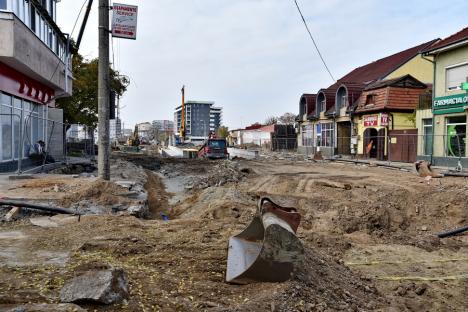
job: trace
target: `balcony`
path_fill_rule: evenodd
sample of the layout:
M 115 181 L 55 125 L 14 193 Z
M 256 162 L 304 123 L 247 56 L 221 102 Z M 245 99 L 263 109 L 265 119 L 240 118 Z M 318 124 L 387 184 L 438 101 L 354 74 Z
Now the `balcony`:
M 1 62 L 13 68 L 17 71 L 42 83 L 52 88 L 58 93 L 63 93 L 71 95 L 72 85 L 71 73 L 68 76 L 68 86 L 65 81 L 65 63 L 18 18 L 13 13 L 7 12 L 0 12 L 0 62 Z

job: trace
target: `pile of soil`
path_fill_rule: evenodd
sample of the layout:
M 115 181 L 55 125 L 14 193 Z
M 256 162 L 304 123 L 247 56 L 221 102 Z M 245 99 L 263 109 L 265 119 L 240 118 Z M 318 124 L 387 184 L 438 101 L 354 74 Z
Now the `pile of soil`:
M 66 196 L 59 202 L 61 206 L 65 207 L 69 207 L 78 202 L 85 200 L 93 202 L 94 204 L 106 206 L 111 206 L 120 204 L 127 205 L 131 204 L 132 200 L 126 197 L 121 196 L 129 190 L 112 182 L 99 179 L 95 181 L 88 184 L 77 189 L 71 194 Z

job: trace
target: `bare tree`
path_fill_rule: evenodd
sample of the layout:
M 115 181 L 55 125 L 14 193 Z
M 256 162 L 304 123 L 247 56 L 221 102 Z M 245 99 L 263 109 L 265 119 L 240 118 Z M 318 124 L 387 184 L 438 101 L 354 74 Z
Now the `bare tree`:
M 267 118 L 264 123 L 266 125 L 270 125 L 277 124 L 278 122 L 278 118 L 273 116 L 271 116 Z
M 278 117 L 278 121 L 279 123 L 288 125 L 293 124 L 295 123 L 296 115 L 292 113 L 288 112 L 287 112 L 282 115 L 283 116 Z

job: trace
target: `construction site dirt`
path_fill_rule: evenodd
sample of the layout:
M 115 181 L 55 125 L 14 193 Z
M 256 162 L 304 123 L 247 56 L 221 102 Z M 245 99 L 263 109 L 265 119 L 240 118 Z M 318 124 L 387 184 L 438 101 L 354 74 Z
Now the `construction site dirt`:
M 30 223 L 38 215 L 25 212 L 14 221 L 0 223 L 0 311 L 8 311 L 20 305 L 39 303 L 59 303 L 61 289 L 66 281 L 87 269 L 112 266 L 123 269 L 128 276 L 130 297 L 117 305 L 97 305 L 87 302 L 77 303 L 89 311 L 468 311 L 468 238 L 466 234 L 440 239 L 434 234 L 466 225 L 468 221 L 468 180 L 454 177 L 426 180 L 415 173 L 368 166 L 320 161 L 254 160 L 220 160 L 174 159 L 140 155 L 113 155 L 113 165 L 117 167 L 111 182 L 103 182 L 89 174 L 77 177 L 49 175 L 30 180 L 18 180 L 1 183 L 0 188 L 3 197 L 30 198 L 68 208 L 84 200 L 103 209 L 97 214 L 86 214 L 82 216 L 49 217 L 49 223 Z M 257 199 L 265 195 L 284 205 L 296 207 L 303 217 L 297 233 L 305 249 L 305 256 L 289 281 L 281 283 L 254 283 L 246 285 L 233 285 L 225 282 L 228 237 L 241 232 L 254 216 Z M 117 211 L 111 207 L 135 205 L 139 199 L 119 195 L 126 191 L 118 180 L 140 181 L 147 193 L 149 213 L 142 218 Z

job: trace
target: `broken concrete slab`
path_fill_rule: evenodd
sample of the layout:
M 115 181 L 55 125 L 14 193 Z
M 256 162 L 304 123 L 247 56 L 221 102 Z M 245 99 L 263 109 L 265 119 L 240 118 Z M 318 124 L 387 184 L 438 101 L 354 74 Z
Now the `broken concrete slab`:
M 3 308 L 0 304 L 0 311 L 13 312 L 71 312 L 69 311 L 78 312 L 84 312 L 88 311 L 75 304 L 25 304 L 27 305 L 22 305 L 14 307 L 8 306 L 10 307 L 4 306 Z
M 59 227 L 59 225 L 58 223 L 53 221 L 50 217 L 38 217 L 34 218 L 30 218 L 29 220 L 33 225 L 38 226 L 44 228 L 55 228 Z
M 21 210 L 21 208 L 19 207 L 13 207 L 5 216 L 5 221 L 9 222 L 13 220 L 20 214 Z
M 105 304 L 113 304 L 122 302 L 125 299 L 129 297 L 129 293 L 127 277 L 123 270 L 118 268 L 113 268 L 107 270 L 89 271 L 72 279 L 65 284 L 60 293 L 60 300 L 67 303 L 90 302 Z

